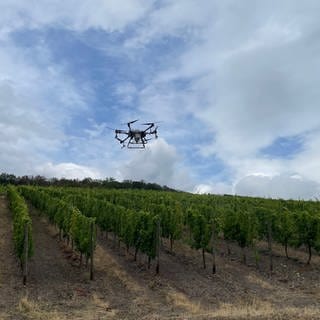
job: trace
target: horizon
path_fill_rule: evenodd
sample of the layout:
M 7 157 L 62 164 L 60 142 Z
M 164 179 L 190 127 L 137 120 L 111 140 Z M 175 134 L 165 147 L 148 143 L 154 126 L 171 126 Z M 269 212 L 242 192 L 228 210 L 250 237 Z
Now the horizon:
M 1 180 L 5 177 L 8 178 L 12 176 L 18 180 L 23 180 L 26 176 L 32 183 L 32 180 L 39 180 L 39 178 L 43 179 L 50 184 L 45 185 L 38 181 L 34 186 L 41 187 L 72 187 L 81 188 L 79 187 L 101 188 L 101 186 L 96 186 L 95 183 L 109 183 L 111 184 L 115 182 L 118 184 L 131 184 L 131 187 L 117 187 L 103 186 L 107 189 L 130 190 L 135 190 L 171 192 L 186 193 L 196 195 L 229 197 L 233 197 L 268 200 L 279 201 L 296 201 L 311 202 L 318 201 L 320 200 L 316 197 L 308 199 L 297 198 L 299 199 L 264 196 L 251 196 L 227 193 L 224 194 L 220 193 L 200 193 L 195 191 L 191 192 L 172 188 L 166 185 L 161 185 L 154 182 L 149 182 L 142 180 L 125 180 L 119 181 L 112 177 L 98 178 L 94 179 L 87 177 L 81 179 L 77 178 L 69 178 L 63 177 L 59 178 L 55 177 L 47 177 L 39 175 L 31 175 L 17 176 L 11 173 L 2 172 L 0 175 L 0 186 L 2 185 L 7 186 L 11 184 L 25 186 L 21 181 L 16 181 L 13 183 L 6 181 L 5 183 Z M 67 185 L 54 184 L 62 181 L 65 183 L 80 183 L 79 185 L 75 184 Z M 132 186 L 135 184 L 143 184 L 144 186 Z M 81 183 L 85 183 L 82 187 Z

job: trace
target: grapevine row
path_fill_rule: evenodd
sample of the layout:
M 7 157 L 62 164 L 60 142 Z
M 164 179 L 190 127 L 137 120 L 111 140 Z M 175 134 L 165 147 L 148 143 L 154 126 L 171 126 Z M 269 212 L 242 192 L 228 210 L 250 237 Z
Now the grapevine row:
M 118 241 L 122 241 L 126 246 L 128 251 L 131 246 L 136 250 L 134 254 L 136 260 L 137 252 L 140 251 L 148 256 L 149 266 L 152 259 L 156 258 L 157 238 L 157 226 L 158 216 L 149 214 L 149 212 L 141 210 L 137 211 L 126 208 L 120 205 L 116 205 L 108 201 L 98 199 L 89 195 L 80 193 L 78 194 L 65 194 L 64 198 L 68 202 L 78 207 L 85 215 L 95 217 L 98 225 L 103 232 L 107 233 L 113 233 L 115 242 L 118 237 Z
M 76 207 L 61 199 L 49 196 L 46 192 L 32 187 L 21 187 L 20 189 L 23 196 L 31 202 L 31 204 L 49 217 L 50 222 L 58 226 L 60 233 L 69 240 L 71 239 L 77 250 L 81 253 L 81 258 L 83 253 L 87 259 L 87 260 L 91 258 L 93 254 L 92 247 L 95 247 L 96 238 L 93 226 L 95 222 L 95 218 L 84 216 Z
M 246 248 L 251 248 L 255 251 L 255 255 L 258 260 L 258 253 L 255 247 L 257 242 L 261 240 L 267 240 L 270 258 L 270 267 L 272 271 L 272 243 L 283 244 L 286 255 L 288 255 L 288 246 L 298 247 L 303 246 L 308 249 L 308 263 L 310 263 L 312 252 L 320 250 L 320 210 L 318 202 L 276 200 L 230 196 L 194 195 L 182 193 L 124 190 L 79 189 L 75 188 L 50 188 L 46 191 L 55 196 L 67 195 L 75 201 L 77 206 L 81 206 L 88 216 L 94 211 L 97 219 L 102 219 L 99 224 L 103 230 L 114 232 L 122 239 L 126 237 L 119 225 L 118 213 L 124 210 L 136 212 L 147 212 L 151 217 L 156 216 L 160 219 L 161 227 L 161 236 L 169 239 L 171 250 L 175 240 L 182 239 L 196 249 L 202 249 L 204 266 L 205 268 L 204 252 L 209 250 L 214 252 L 217 239 L 220 238 L 237 243 L 243 250 L 243 261 L 246 262 Z M 100 212 L 104 212 L 105 218 L 99 218 Z
M 9 186 L 7 191 L 9 202 L 10 209 L 13 215 L 13 229 L 14 247 L 16 254 L 19 259 L 24 272 L 23 276 L 23 280 L 24 284 L 26 283 L 27 271 L 27 262 L 30 257 L 32 257 L 33 253 L 32 228 L 32 221 L 29 215 L 28 208 L 24 200 L 20 195 L 17 190 L 14 186 Z

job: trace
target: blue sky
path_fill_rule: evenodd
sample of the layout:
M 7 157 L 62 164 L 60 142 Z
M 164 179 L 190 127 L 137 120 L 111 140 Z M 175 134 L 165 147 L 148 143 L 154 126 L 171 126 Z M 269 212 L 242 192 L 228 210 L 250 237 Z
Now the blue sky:
M 320 3 L 311 0 L 303 3 L 298 1 L 253 1 L 157 0 L 107 1 L 101 0 L 83 1 L 67 0 L 63 2 L 52 0 L 26 2 L 3 0 L 0 5 L 0 145 L 0 171 L 21 175 L 40 174 L 48 177 L 91 178 L 141 179 L 192 192 L 230 193 L 289 198 L 318 198 L 320 179 L 320 113 L 318 103 L 320 96 L 319 85 L 319 51 Z M 148 121 L 160 121 L 159 139 L 149 144 L 146 150 L 122 150 L 108 127 L 122 128 L 120 124 L 133 119 Z

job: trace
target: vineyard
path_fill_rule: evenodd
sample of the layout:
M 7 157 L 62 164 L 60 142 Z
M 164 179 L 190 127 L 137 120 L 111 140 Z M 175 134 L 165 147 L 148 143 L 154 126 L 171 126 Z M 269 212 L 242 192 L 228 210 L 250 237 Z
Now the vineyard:
M 211 252 L 215 256 L 215 246 L 219 238 L 237 243 L 243 252 L 243 262 L 246 263 L 246 250 L 254 250 L 258 264 L 259 253 L 255 247 L 256 241 L 267 240 L 270 257 L 272 260 L 272 243 L 277 243 L 283 245 L 284 251 L 288 258 L 288 245 L 296 248 L 305 247 L 308 253 L 307 264 L 311 263 L 312 253 L 320 251 L 320 206 L 318 202 L 268 200 L 238 197 L 218 196 L 204 196 L 175 193 L 144 191 L 125 191 L 89 189 L 77 189 L 39 188 L 21 187 L 20 191 L 35 207 L 48 214 L 50 221 L 57 225 L 66 237 L 74 239 L 80 252 L 89 255 L 89 232 L 90 224 L 89 219 L 96 222 L 100 230 L 107 234 L 112 233 L 115 241 L 122 241 L 128 249 L 132 246 L 137 254 L 139 250 L 148 256 L 149 262 L 155 258 L 159 241 L 164 238 L 170 241 L 170 251 L 174 250 L 174 241 L 181 240 L 196 249 L 201 249 L 202 253 L 203 267 L 206 268 L 205 251 Z M 272 263 L 270 259 L 270 272 L 272 272 Z M 211 269 L 215 273 L 216 265 Z
M 139 270 L 143 270 L 142 283 L 146 281 L 150 296 L 171 292 L 173 288 L 183 287 L 183 301 L 171 310 L 166 310 L 166 317 L 174 315 L 189 315 L 214 314 L 218 306 L 231 300 L 242 305 L 246 300 L 253 304 L 246 279 L 254 276 L 269 289 L 258 297 L 284 290 L 288 295 L 294 289 L 302 295 L 300 301 L 305 300 L 304 289 L 309 290 L 309 296 L 310 310 L 303 309 L 301 304 L 294 302 L 291 310 L 295 314 L 302 312 L 300 317 L 304 320 L 306 311 L 311 318 L 319 307 L 320 287 L 320 204 L 316 201 L 289 201 L 221 195 L 196 195 L 179 192 L 140 190 L 122 190 L 94 188 L 39 187 L 22 186 L 7 188 L 8 206 L 11 212 L 13 231 L 12 237 L 16 255 L 22 265 L 26 259 L 30 259 L 26 289 L 30 291 L 38 280 L 35 271 L 42 267 L 32 262 L 41 246 L 36 240 L 37 233 L 32 226 L 41 220 L 53 238 L 50 245 L 60 243 L 60 252 L 67 252 L 72 267 L 70 273 L 76 273 L 87 285 L 86 290 L 91 291 L 96 286 L 101 287 L 102 265 L 121 264 L 126 270 L 125 282 Z M 274 312 L 281 314 L 277 299 L 271 303 L 270 311 L 261 312 L 273 318 Z M 142 314 L 147 318 L 153 313 L 155 319 L 160 319 L 154 309 Z M 199 290 L 197 283 L 205 288 L 202 295 L 198 293 L 193 300 L 192 295 Z M 230 311 L 230 318 L 237 318 L 236 311 Z M 220 288 L 224 293 L 220 298 L 215 290 Z M 287 319 L 291 311 L 286 310 L 282 318 Z M 174 278 L 174 283 L 170 288 L 165 286 Z M 238 288 L 226 289 L 233 286 L 232 277 Z M 104 319 L 112 319 L 111 314 L 106 313 Z M 106 262 L 106 257 L 111 254 L 113 258 Z M 24 284 L 27 275 L 24 270 Z M 114 318 L 122 318 L 115 313 Z M 285 286 L 278 289 L 279 284 Z M 296 289 L 298 282 L 301 287 Z M 138 311 L 132 311 L 136 316 Z M 297 272 L 300 278 L 296 279 Z

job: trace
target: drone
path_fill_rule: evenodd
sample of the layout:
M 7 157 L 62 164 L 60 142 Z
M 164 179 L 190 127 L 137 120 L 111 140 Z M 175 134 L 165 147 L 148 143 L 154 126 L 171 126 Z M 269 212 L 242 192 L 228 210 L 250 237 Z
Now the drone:
M 140 125 L 148 126 L 143 130 L 134 129 L 130 126 L 134 123 L 138 121 L 138 119 L 127 122 L 128 130 L 117 129 L 113 129 L 115 133 L 115 139 L 119 141 L 123 149 L 126 145 L 128 149 L 144 149 L 149 140 L 153 140 L 153 137 L 147 139 L 147 136 L 153 136 L 157 139 L 158 138 L 157 131 L 158 127 L 155 122 L 144 123 Z

